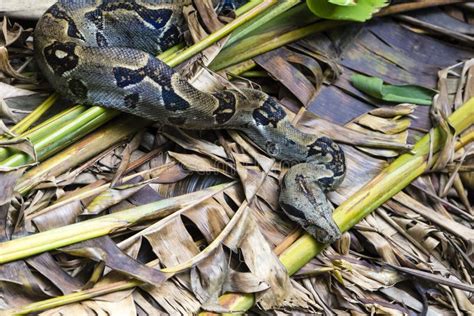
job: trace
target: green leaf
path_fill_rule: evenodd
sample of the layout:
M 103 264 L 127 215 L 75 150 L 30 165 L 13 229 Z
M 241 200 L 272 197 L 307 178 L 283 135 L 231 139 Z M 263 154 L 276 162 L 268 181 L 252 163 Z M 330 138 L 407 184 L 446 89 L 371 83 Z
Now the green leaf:
M 415 85 L 394 85 L 384 84 L 382 79 L 374 77 L 369 77 L 358 74 L 356 74 L 351 77 L 352 84 L 359 90 L 371 96 L 385 101 L 401 103 L 412 103 L 422 105 L 432 105 L 432 99 L 436 93 L 436 91 Z
M 327 1 L 336 5 L 343 6 L 353 6 L 357 4 L 358 3 L 354 0 L 329 0 Z
M 381 10 L 379 9 L 389 4 L 387 0 L 311 0 L 307 0 L 307 5 L 314 14 L 322 18 L 336 20 L 347 20 L 363 22 L 371 18 L 373 14 Z

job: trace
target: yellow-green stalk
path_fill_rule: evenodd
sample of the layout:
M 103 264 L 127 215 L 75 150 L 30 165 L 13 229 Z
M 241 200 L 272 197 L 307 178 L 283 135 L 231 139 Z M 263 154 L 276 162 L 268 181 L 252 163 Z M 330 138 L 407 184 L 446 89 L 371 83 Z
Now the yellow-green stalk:
M 54 93 L 45 100 L 40 106 L 36 107 L 34 111 L 33 111 L 11 129 L 11 131 L 18 135 L 23 133 L 47 111 L 51 108 L 58 99 L 58 94 Z
M 335 21 L 325 20 L 282 34 L 277 30 L 253 36 L 242 41 L 238 44 L 223 50 L 221 54 L 211 63 L 210 68 L 215 71 L 219 71 L 225 68 L 247 60 L 285 45 L 296 41 L 315 33 L 331 29 L 346 23 L 342 21 Z M 256 43 L 262 43 L 259 45 Z
M 29 170 L 18 180 L 15 191 L 23 195 L 32 189 L 36 184 L 47 176 L 52 177 L 58 176 L 84 162 L 92 157 L 94 157 L 112 146 L 126 139 L 132 134 L 141 129 L 144 125 L 133 124 L 134 117 L 124 117 L 112 122 L 82 139 L 70 147 Z
M 280 3 L 262 14 L 257 18 L 250 24 L 244 25 L 235 30 L 231 36 L 225 46 L 229 46 L 233 44 L 246 37 L 247 35 L 263 26 L 265 24 L 273 20 L 278 16 L 287 11 L 296 5 L 302 2 L 299 0 L 287 0 Z
M 32 256 L 44 252 L 49 251 L 83 241 L 107 235 L 121 229 L 124 229 L 144 220 L 149 220 L 167 215 L 170 210 L 182 208 L 191 204 L 195 205 L 225 189 L 236 183 L 232 182 L 215 186 L 204 190 L 159 201 L 126 210 L 106 215 L 92 219 L 38 233 L 12 240 L 0 243 L 0 264 L 2 264 Z
M 87 106 L 75 106 L 54 116 L 17 137 L 11 140 L 19 140 L 24 138 L 28 138 L 31 142 L 31 143 L 35 144 L 47 135 L 51 134 L 63 126 L 68 122 L 78 117 L 82 113 L 87 110 Z M 12 149 L 4 147 L 0 147 L 0 161 L 4 161 L 6 159 L 10 156 L 19 152 Z
M 251 0 L 239 8 L 238 7 L 235 11 L 236 16 L 239 16 L 248 11 L 252 9 L 261 3 L 262 3 L 263 0 Z

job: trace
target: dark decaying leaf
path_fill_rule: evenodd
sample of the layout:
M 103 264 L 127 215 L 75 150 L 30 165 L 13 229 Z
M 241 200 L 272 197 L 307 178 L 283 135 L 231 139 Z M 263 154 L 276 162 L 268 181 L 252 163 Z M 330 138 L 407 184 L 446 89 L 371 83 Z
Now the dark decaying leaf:
M 117 187 L 108 189 L 94 198 L 88 205 L 86 209 L 83 211 L 82 215 L 96 215 L 112 206 L 117 204 L 122 201 L 132 196 L 136 193 L 143 189 L 151 181 L 144 181 L 134 184 L 127 184 Z
M 43 254 L 33 257 L 27 259 L 26 261 L 28 265 L 32 267 L 50 281 L 63 294 L 67 294 L 72 293 L 77 290 L 81 288 L 84 284 L 64 271 L 59 265 L 58 263 L 50 253 L 43 253 Z

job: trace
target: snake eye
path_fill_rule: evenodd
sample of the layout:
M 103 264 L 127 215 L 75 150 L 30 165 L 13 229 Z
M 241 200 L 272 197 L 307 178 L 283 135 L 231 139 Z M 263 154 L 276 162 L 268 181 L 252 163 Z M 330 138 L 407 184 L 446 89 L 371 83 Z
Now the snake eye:
M 272 156 L 276 156 L 277 155 L 279 151 L 278 146 L 276 143 L 269 141 L 267 141 L 266 146 L 266 152 Z

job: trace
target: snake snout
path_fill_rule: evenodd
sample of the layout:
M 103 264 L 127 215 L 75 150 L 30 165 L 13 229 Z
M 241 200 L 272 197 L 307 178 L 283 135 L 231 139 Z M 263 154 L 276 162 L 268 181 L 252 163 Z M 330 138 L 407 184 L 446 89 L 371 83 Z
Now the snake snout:
M 334 223 L 330 222 L 325 228 L 319 227 L 315 227 L 312 234 L 315 239 L 320 243 L 325 244 L 329 244 L 334 242 L 338 239 L 340 238 L 341 234 L 338 227 Z

